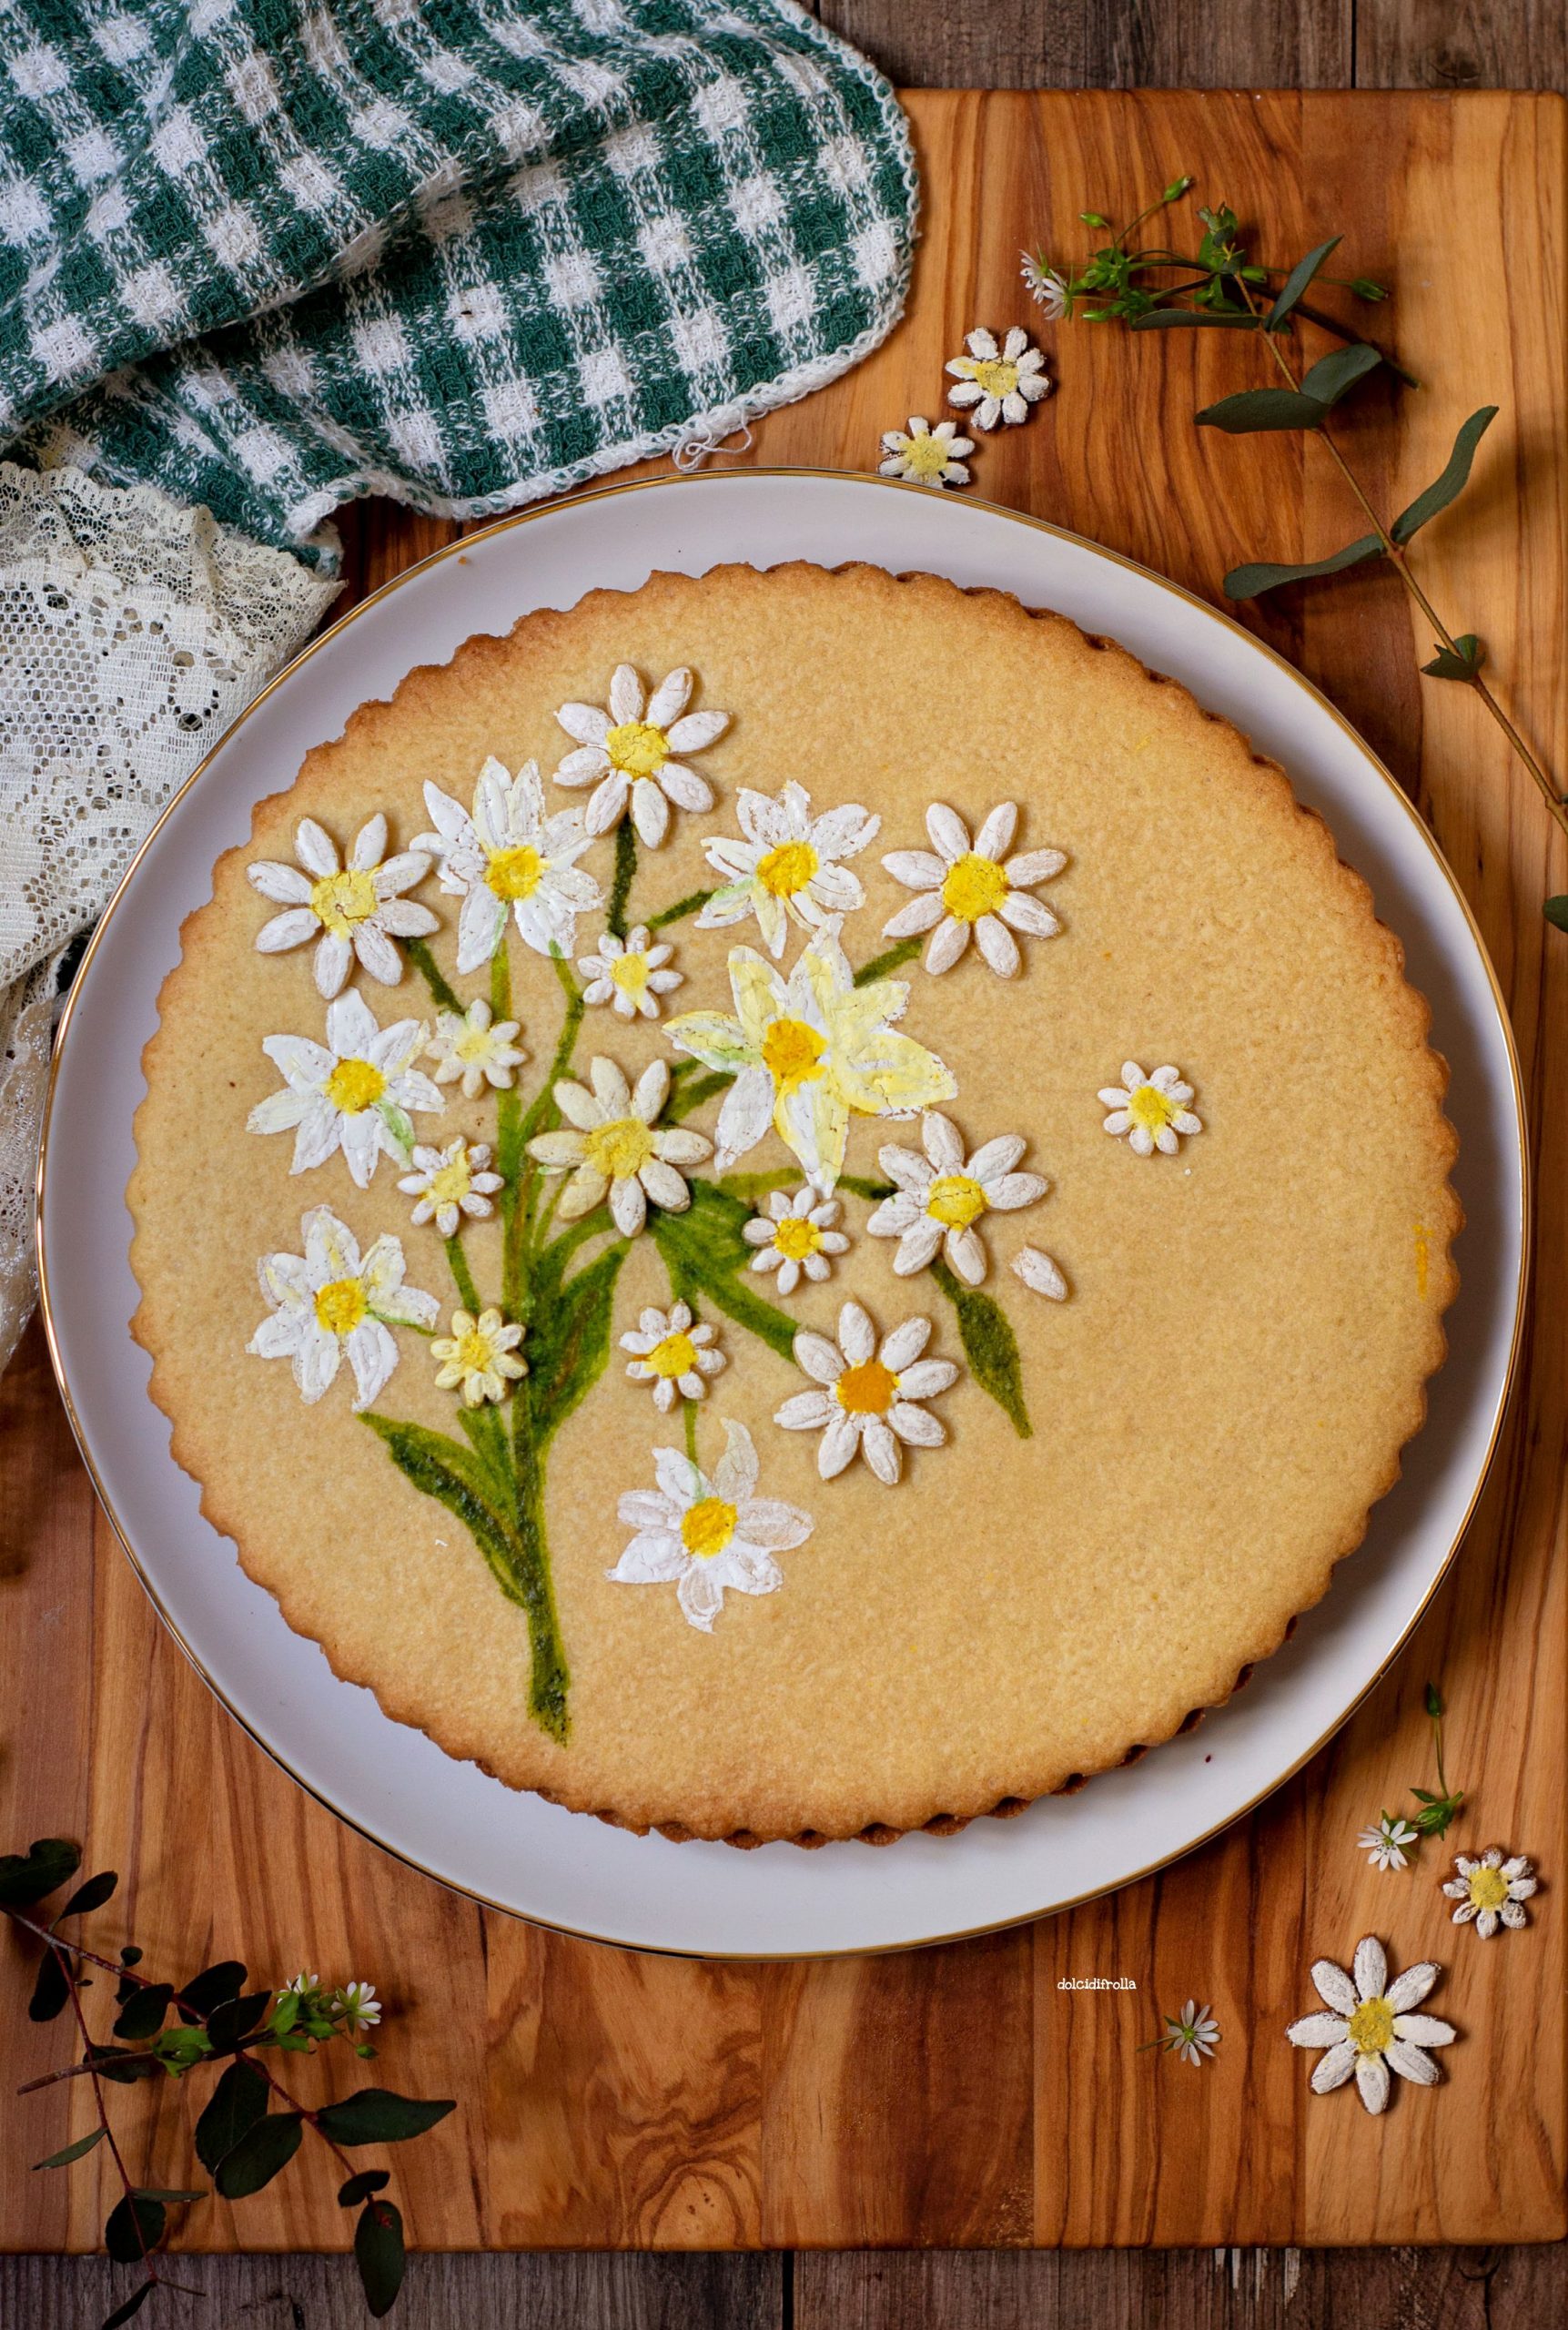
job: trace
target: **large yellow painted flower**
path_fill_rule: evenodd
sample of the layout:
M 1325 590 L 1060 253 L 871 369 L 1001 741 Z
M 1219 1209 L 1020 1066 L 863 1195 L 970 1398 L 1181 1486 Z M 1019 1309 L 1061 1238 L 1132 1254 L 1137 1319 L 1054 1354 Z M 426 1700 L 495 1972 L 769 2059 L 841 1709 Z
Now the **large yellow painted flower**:
M 956 1095 L 956 1080 L 936 1055 L 891 1025 L 902 1017 L 909 992 L 906 982 L 880 978 L 857 988 L 838 937 L 837 920 L 824 926 L 787 978 L 750 947 L 734 948 L 728 957 L 735 1015 L 705 1010 L 680 1015 L 665 1029 L 674 1046 L 711 1069 L 735 1076 L 717 1121 L 716 1164 L 722 1172 L 763 1139 L 770 1121 L 819 1190 L 829 1192 L 843 1170 L 850 1117 L 912 1117 Z

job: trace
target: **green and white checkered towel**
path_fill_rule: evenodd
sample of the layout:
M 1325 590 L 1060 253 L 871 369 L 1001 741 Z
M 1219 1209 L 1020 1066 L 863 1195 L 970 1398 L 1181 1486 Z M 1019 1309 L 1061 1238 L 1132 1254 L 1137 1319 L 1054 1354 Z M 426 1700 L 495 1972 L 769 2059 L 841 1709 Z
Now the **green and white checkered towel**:
M 116 483 L 151 483 L 260 540 L 322 555 L 326 515 L 345 498 L 381 492 L 444 515 L 492 513 L 685 441 L 709 439 L 837 375 L 883 339 L 901 312 L 910 265 L 917 192 L 906 127 L 890 90 L 863 59 L 785 0 L 0 0 L 0 449 L 45 467 L 69 460 Z

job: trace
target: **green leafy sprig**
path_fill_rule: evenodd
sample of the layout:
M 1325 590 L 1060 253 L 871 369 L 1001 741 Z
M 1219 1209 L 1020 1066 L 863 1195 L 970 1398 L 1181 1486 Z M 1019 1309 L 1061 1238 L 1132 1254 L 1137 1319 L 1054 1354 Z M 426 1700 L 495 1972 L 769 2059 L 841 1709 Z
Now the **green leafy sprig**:
M 420 2101 L 370 2086 L 314 2110 L 300 2103 L 262 2058 L 269 2051 L 300 2054 L 344 2039 L 362 2059 L 376 2053 L 362 2033 L 379 2018 L 365 1986 L 332 1987 L 305 1974 L 285 1986 L 247 1991 L 248 1968 L 239 1960 L 220 1960 L 180 1986 L 141 1972 L 142 1950 L 127 1943 L 113 1960 L 59 1931 L 64 1923 L 101 1908 L 116 1890 L 116 1872 L 101 1871 L 76 1887 L 51 1915 L 43 1907 L 80 1869 L 81 1849 L 66 1839 L 43 1839 L 24 1853 L 0 1856 L 0 1912 L 42 1949 L 28 2011 L 33 2021 L 50 2021 L 70 2007 L 84 2051 L 78 2060 L 24 2084 L 22 2094 L 86 2076 L 96 2104 L 96 2125 L 34 2165 L 40 2171 L 66 2168 L 106 2143 L 122 2192 L 103 2229 L 109 2258 L 140 2268 L 141 2279 L 100 2326 L 111 2330 L 133 2318 L 159 2287 L 186 2289 L 161 2269 L 170 2209 L 197 2203 L 213 2190 L 232 2202 L 259 2191 L 288 2164 L 309 2130 L 331 2153 L 344 2174 L 338 2194 L 340 2206 L 359 2208 L 353 2246 L 369 2311 L 378 2318 L 391 2309 L 403 2278 L 405 2254 L 400 2212 L 385 2194 L 388 2171 L 355 2168 L 349 2150 L 408 2140 L 432 2127 L 455 2108 L 451 2100 Z M 106 2085 L 125 2085 L 224 2066 L 193 2132 L 196 2153 L 213 2186 L 173 2188 L 141 2185 L 131 2174 L 107 2111 Z M 113 2040 L 92 2039 L 82 1994 L 94 1985 L 88 1965 L 116 1979 Z
M 1396 517 L 1382 518 L 1330 429 L 1339 404 L 1380 373 L 1413 389 L 1421 384 L 1389 352 L 1306 299 L 1314 286 L 1333 286 L 1365 302 L 1381 302 L 1388 291 L 1371 279 L 1330 277 L 1322 271 L 1341 238 L 1330 237 L 1286 269 L 1258 261 L 1243 241 L 1238 215 L 1228 206 L 1198 211 L 1204 231 L 1196 252 L 1132 239 L 1145 222 L 1187 196 L 1195 180 L 1183 175 L 1120 230 L 1098 211 L 1080 212 L 1082 222 L 1110 236 L 1073 273 L 1038 251 L 1025 256 L 1024 278 L 1046 312 L 1094 322 L 1123 322 L 1133 331 L 1222 328 L 1260 336 L 1282 384 L 1242 390 L 1199 411 L 1196 423 L 1237 435 L 1275 431 L 1312 431 L 1321 441 L 1371 529 L 1322 560 L 1292 563 L 1254 561 L 1229 570 L 1222 585 L 1233 600 L 1250 600 L 1287 584 L 1328 578 L 1375 559 L 1387 560 L 1433 634 L 1434 656 L 1420 667 L 1424 676 L 1470 685 L 1536 785 L 1559 828 L 1568 836 L 1568 801 L 1482 674 L 1487 651 L 1477 633 L 1450 631 L 1410 563 L 1409 546 L 1416 532 L 1452 504 L 1469 482 L 1478 446 L 1499 408 L 1482 405 L 1462 424 L 1442 472 Z M 1341 343 L 1308 366 L 1286 352 L 1308 324 Z M 1568 894 L 1545 901 L 1546 918 L 1568 931 Z
M 1432 1727 L 1438 1788 L 1436 1792 L 1412 1786 L 1411 1792 L 1421 1807 L 1413 1816 L 1415 1827 L 1422 1836 L 1444 1837 L 1466 1799 L 1463 1789 L 1451 1790 L 1444 1768 L 1442 1731 L 1443 1702 L 1436 1686 L 1429 1681 L 1425 1690 L 1425 1709 Z

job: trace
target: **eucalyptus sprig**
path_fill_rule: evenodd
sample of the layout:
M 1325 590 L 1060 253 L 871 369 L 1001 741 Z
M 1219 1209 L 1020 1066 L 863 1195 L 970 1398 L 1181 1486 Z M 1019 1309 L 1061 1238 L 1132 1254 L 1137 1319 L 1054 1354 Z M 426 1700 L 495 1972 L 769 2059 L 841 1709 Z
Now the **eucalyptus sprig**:
M 400 2212 L 383 2195 L 390 2176 L 385 2169 L 355 2169 L 349 2150 L 411 2139 L 434 2125 L 455 2107 L 450 2100 L 420 2101 L 368 2086 L 315 2110 L 300 2104 L 262 2058 L 267 2051 L 312 2052 L 336 2040 L 346 2040 L 361 2059 L 376 2053 L 364 2033 L 379 2021 L 380 2009 L 369 1984 L 323 1985 L 315 1974 L 301 1974 L 287 1984 L 247 1991 L 248 1967 L 235 1960 L 209 1965 L 180 1987 L 141 1971 L 143 1950 L 127 1942 L 112 1960 L 59 1931 L 65 1923 L 101 1908 L 116 1890 L 117 1874 L 105 1870 L 87 1879 L 50 1915 L 42 1906 L 76 1874 L 81 1849 L 66 1839 L 43 1839 L 23 1854 L 0 1855 L 0 1910 L 18 1931 L 42 1945 L 29 2009 L 33 2021 L 51 2021 L 69 2006 L 82 2043 L 80 2058 L 24 2084 L 23 2094 L 82 2076 L 90 2082 L 97 2119 L 90 2132 L 35 2163 L 36 2170 L 65 2169 L 106 2143 L 122 2192 L 105 2223 L 104 2244 L 111 2260 L 140 2267 L 141 2279 L 100 2326 L 111 2330 L 131 2319 L 159 2287 L 187 2289 L 161 2269 L 170 2210 L 207 2198 L 207 2187 L 148 2187 L 133 2179 L 106 2109 L 106 2086 L 187 2075 L 206 2066 L 224 2066 L 193 2133 L 197 2154 L 220 2196 L 234 2201 L 261 2190 L 290 2162 L 309 2129 L 346 2173 L 337 2195 L 342 2207 L 359 2207 L 353 2249 L 369 2310 L 377 2318 L 390 2311 L 403 2279 L 405 2254 Z M 94 1985 L 88 1965 L 116 1979 L 113 2040 L 93 2040 L 82 1997 Z
M 1392 355 L 1306 299 L 1313 286 L 1334 286 L 1366 302 L 1382 302 L 1388 290 L 1370 279 L 1330 277 L 1322 271 L 1341 238 L 1333 236 L 1287 268 L 1259 261 L 1244 242 L 1238 216 L 1229 206 L 1199 209 L 1204 235 L 1193 252 L 1132 239 L 1147 221 L 1187 196 L 1195 181 L 1184 175 L 1119 230 L 1099 211 L 1080 212 L 1081 221 L 1109 235 L 1075 271 L 1057 265 L 1042 250 L 1024 254 L 1024 279 L 1047 314 L 1094 322 L 1123 322 L 1131 329 L 1226 329 L 1260 336 L 1283 384 L 1242 390 L 1199 411 L 1196 423 L 1237 435 L 1275 431 L 1314 431 L 1320 438 L 1371 529 L 1322 560 L 1296 563 L 1253 562 L 1231 569 L 1222 582 L 1228 596 L 1247 601 L 1290 583 L 1329 577 L 1377 558 L 1387 559 L 1433 634 L 1434 657 L 1420 666 L 1424 676 L 1467 684 L 1473 690 L 1540 791 L 1552 816 L 1568 836 L 1568 795 L 1550 775 L 1482 675 L 1487 651 L 1476 632 L 1453 632 L 1444 623 L 1410 563 L 1409 545 L 1417 532 L 1454 501 L 1469 481 L 1478 446 L 1499 408 L 1482 405 L 1462 424 L 1442 472 L 1399 514 L 1385 520 L 1352 469 L 1329 425 L 1339 404 L 1382 372 L 1413 389 L 1421 384 Z M 1340 343 L 1309 365 L 1286 352 L 1310 324 Z M 1568 931 L 1568 894 L 1545 901 L 1547 920 Z

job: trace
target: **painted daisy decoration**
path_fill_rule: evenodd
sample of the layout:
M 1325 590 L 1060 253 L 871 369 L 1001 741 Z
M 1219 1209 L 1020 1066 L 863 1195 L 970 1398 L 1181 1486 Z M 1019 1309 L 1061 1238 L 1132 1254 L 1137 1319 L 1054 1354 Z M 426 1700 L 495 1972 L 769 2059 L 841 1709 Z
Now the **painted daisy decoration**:
M 518 1322 L 504 1322 L 501 1310 L 488 1307 L 476 1315 L 460 1309 L 452 1312 L 450 1336 L 432 1340 L 430 1352 L 437 1365 L 437 1389 L 457 1389 L 465 1406 L 476 1408 L 485 1402 L 499 1403 L 505 1397 L 512 1383 L 526 1375 L 528 1366 L 516 1349 L 525 1332 Z
M 785 1430 L 821 1431 L 817 1469 L 824 1480 L 837 1476 L 860 1452 L 875 1476 L 890 1487 L 899 1482 L 903 1444 L 935 1448 L 946 1443 L 944 1423 L 922 1403 L 949 1388 L 960 1372 L 952 1361 L 921 1358 L 933 1331 L 924 1316 L 907 1319 L 879 1342 L 874 1322 L 861 1305 L 851 1299 L 840 1308 L 837 1340 L 803 1329 L 793 1342 L 796 1363 L 814 1382 L 814 1388 L 793 1396 L 776 1412 L 774 1421 Z
M 460 1134 L 444 1148 L 415 1146 L 411 1160 L 414 1171 L 399 1180 L 400 1191 L 417 1200 L 410 1217 L 415 1227 L 434 1221 L 439 1235 L 449 1239 L 456 1234 L 464 1217 L 482 1219 L 491 1215 L 493 1193 L 503 1188 L 502 1176 L 490 1170 L 491 1151 L 488 1144 L 471 1144 Z
M 723 1370 L 726 1357 L 717 1347 L 715 1328 L 711 1322 L 695 1322 L 689 1305 L 677 1301 L 667 1313 L 652 1305 L 642 1311 L 637 1329 L 621 1335 L 621 1348 L 632 1355 L 626 1373 L 631 1381 L 651 1383 L 655 1407 L 667 1413 L 680 1398 L 695 1401 L 706 1396 L 707 1378 Z
M 584 1000 L 590 1006 L 612 1005 L 618 1017 L 630 1020 L 639 1016 L 651 1020 L 659 1018 L 662 998 L 683 983 L 683 975 L 669 967 L 674 948 L 668 943 L 654 944 L 648 926 L 639 924 L 622 938 L 607 930 L 600 939 L 596 952 L 579 959 L 578 968 L 585 979 Z
M 362 1257 L 355 1236 L 328 1207 L 320 1205 L 302 1217 L 303 1256 L 277 1252 L 260 1259 L 258 1277 L 269 1311 L 246 1348 L 263 1359 L 288 1358 L 303 1401 L 311 1405 L 327 1393 L 346 1356 L 355 1379 L 354 1410 L 363 1410 L 379 1395 L 398 1363 L 398 1348 L 390 1329 L 400 1324 L 429 1331 L 438 1321 L 435 1297 L 404 1284 L 406 1261 L 400 1240 L 384 1233 Z
M 368 1188 L 382 1152 L 407 1165 L 413 1147 L 412 1112 L 440 1112 L 446 1106 L 442 1092 L 412 1064 L 427 1046 L 428 1025 L 409 1018 L 382 1029 L 360 994 L 349 990 L 327 1007 L 325 1047 L 303 1037 L 277 1036 L 265 1038 L 262 1048 L 285 1078 L 285 1088 L 257 1104 L 248 1118 L 248 1130 L 263 1134 L 292 1130 L 296 1136 L 290 1171 L 296 1174 L 321 1165 L 339 1148 L 354 1182 Z
M 516 1069 L 530 1057 L 516 1042 L 521 1024 L 513 1018 L 495 1022 L 491 1004 L 485 998 L 475 998 L 461 1016 L 449 1011 L 440 1012 L 427 1053 L 437 1062 L 433 1079 L 439 1086 L 460 1081 L 464 1099 L 474 1099 L 487 1088 L 507 1090 L 514 1084 Z
M 1308 2015 L 1289 2026 L 1287 2036 L 1296 2047 L 1324 2050 L 1310 2077 L 1313 2092 L 1327 2093 L 1354 2077 L 1361 2102 L 1370 2113 L 1382 2113 L 1391 2095 L 1390 2072 L 1411 2082 L 1432 2085 L 1441 2074 L 1427 2050 L 1450 2044 L 1457 2034 L 1449 2023 L 1417 2011 L 1443 1970 L 1432 1962 L 1417 1962 L 1391 1982 L 1385 1950 L 1380 1940 L 1369 1935 L 1357 1945 L 1351 1974 L 1326 1959 L 1313 1964 L 1310 1978 L 1329 2011 Z
M 960 487 L 970 482 L 970 471 L 965 458 L 975 451 L 974 441 L 958 433 L 959 423 L 950 420 L 939 421 L 934 428 L 925 417 L 910 416 L 907 431 L 890 430 L 882 433 L 879 473 L 935 488 Z
M 692 1198 L 681 1169 L 703 1162 L 713 1151 L 709 1139 L 682 1127 L 659 1128 L 657 1121 L 671 1087 L 667 1063 L 656 1059 L 644 1069 L 633 1090 L 620 1066 L 601 1056 L 591 1063 L 589 1087 L 564 1079 L 554 1087 L 554 1098 L 568 1125 L 536 1136 L 528 1142 L 529 1152 L 550 1174 L 571 1173 L 557 1210 L 563 1222 L 579 1219 L 607 1198 L 615 1228 L 624 1236 L 635 1236 L 644 1228 L 649 1200 L 670 1213 L 687 1210 Z
M 833 1257 L 848 1250 L 849 1237 L 835 1227 L 842 1209 L 836 1200 L 824 1197 L 809 1182 L 791 1196 L 779 1190 L 769 1194 L 764 1210 L 743 1226 L 742 1238 L 755 1249 L 750 1266 L 754 1272 L 775 1272 L 779 1295 L 792 1295 L 803 1276 L 820 1282 L 830 1275 Z
M 1460 1855 L 1455 1858 L 1456 1875 L 1442 1884 L 1442 1894 L 1457 1902 L 1451 1920 L 1457 1925 L 1472 1922 L 1478 1937 L 1489 1940 L 1501 1928 L 1518 1930 L 1530 1922 L 1523 1904 L 1537 1891 L 1538 1882 L 1529 1859 L 1520 1855 L 1505 1858 L 1502 1847 L 1488 1848 L 1478 1859 Z
M 682 1451 L 667 1446 L 652 1451 L 656 1489 L 629 1491 L 619 1499 L 619 1518 L 634 1533 L 609 1576 L 615 1582 L 635 1585 L 675 1584 L 678 1607 L 692 1626 L 710 1634 L 728 1591 L 760 1596 L 778 1590 L 784 1579 L 774 1555 L 802 1545 L 814 1530 L 812 1516 L 786 1504 L 756 1496 L 760 1465 L 754 1442 L 744 1425 L 726 1421 L 726 1448 L 710 1477 Z
M 440 927 L 436 915 L 403 895 L 430 872 L 430 857 L 418 846 L 388 858 L 388 820 L 379 813 L 359 828 L 343 862 L 332 839 L 314 818 L 301 819 L 295 830 L 296 867 L 278 861 L 255 861 L 246 867 L 248 881 L 264 898 L 283 909 L 264 925 L 254 941 L 258 951 L 269 955 L 314 941 L 313 975 L 319 992 L 329 1000 L 341 992 L 356 960 L 379 983 L 393 987 L 400 981 L 403 966 L 396 939 L 427 936 Z
M 1401 1818 L 1391 1817 L 1384 1811 L 1376 1823 L 1365 1827 L 1356 1839 L 1358 1849 L 1366 1851 L 1371 1865 L 1383 1871 L 1402 1870 L 1408 1867 L 1411 1851 L 1420 1845 L 1419 1830 Z
M 687 756 L 709 748 L 730 725 L 730 714 L 721 711 L 688 712 L 694 674 L 684 666 L 669 673 L 649 696 L 635 668 L 623 663 L 612 674 L 606 708 L 573 702 L 560 706 L 555 717 L 577 746 L 555 769 L 555 782 L 569 787 L 594 786 L 585 812 L 589 836 L 600 836 L 619 825 L 629 808 L 638 837 L 650 847 L 661 845 L 668 829 L 672 805 L 697 814 L 712 810 L 715 799 L 708 781 L 687 765 Z
M 1042 351 L 1031 345 L 1027 330 L 1015 326 L 999 345 L 992 332 L 980 328 L 966 335 L 966 354 L 946 363 L 946 370 L 958 383 L 947 392 L 949 404 L 970 414 L 973 424 L 988 432 L 1000 421 L 1015 426 L 1027 420 L 1031 406 L 1051 392 Z
M 986 815 L 972 845 L 966 822 L 946 804 L 932 804 L 925 819 L 933 851 L 902 850 L 883 856 L 884 869 L 916 896 L 884 926 L 883 936 L 899 939 L 931 931 L 924 959 L 927 973 L 943 974 L 962 958 L 973 936 L 985 962 L 1000 977 L 1015 977 L 1023 962 L 1015 932 L 1043 939 L 1056 935 L 1061 927 L 1056 916 L 1030 892 L 1060 872 L 1067 861 L 1064 853 L 1053 847 L 1010 855 L 1017 820 L 1017 805 L 1003 801 Z
M 572 950 L 577 916 L 603 905 L 600 885 L 575 864 L 592 841 L 577 810 L 547 816 L 537 763 L 526 761 L 513 778 L 493 755 L 486 760 L 476 785 L 471 815 L 431 782 L 425 783 L 424 798 L 435 829 L 416 838 L 436 858 L 442 892 L 460 897 L 457 971 L 466 977 L 488 962 L 499 947 L 510 912 L 523 942 L 540 954 Z
M 855 803 L 844 805 L 813 818 L 810 793 L 793 780 L 774 797 L 744 787 L 736 797 L 736 814 L 743 838 L 706 837 L 703 846 L 709 862 L 723 878 L 699 915 L 696 928 L 725 928 L 754 915 L 764 944 L 774 959 L 782 955 L 790 922 L 810 931 L 865 905 L 862 883 L 845 861 L 859 855 L 879 832 L 880 819 Z
M 927 1110 L 921 1120 L 922 1153 L 891 1143 L 877 1153 L 883 1172 L 896 1184 L 895 1194 L 876 1206 L 866 1225 L 871 1235 L 899 1241 L 892 1268 L 902 1277 L 928 1267 L 940 1248 L 955 1273 L 969 1285 L 979 1285 L 987 1272 L 987 1254 L 976 1226 L 987 1213 L 1011 1211 L 1036 1203 L 1050 1187 L 1045 1176 L 1015 1170 L 1027 1145 L 1022 1136 L 1004 1135 L 988 1141 L 969 1156 L 956 1124 L 937 1110 Z
M 762 1140 L 772 1124 L 819 1190 L 829 1195 L 843 1169 L 851 1115 L 906 1117 L 956 1095 L 956 1081 L 940 1059 L 895 1027 L 907 1002 L 907 984 L 883 978 L 858 987 L 838 938 L 836 919 L 819 931 L 787 977 L 747 947 L 732 949 L 728 961 L 735 1014 L 703 1011 L 683 1014 L 667 1023 L 666 1033 L 677 1049 L 735 1078 L 717 1118 L 716 1163 L 721 1173 Z
M 1189 1106 L 1195 1096 L 1193 1086 L 1182 1080 L 1175 1066 L 1162 1066 L 1147 1076 L 1134 1060 L 1122 1065 L 1122 1085 L 1101 1088 L 1098 1096 L 1108 1111 L 1102 1130 L 1109 1136 L 1127 1139 L 1132 1152 L 1144 1158 L 1157 1151 L 1168 1156 L 1178 1154 L 1181 1139 L 1202 1132 L 1202 1122 Z

